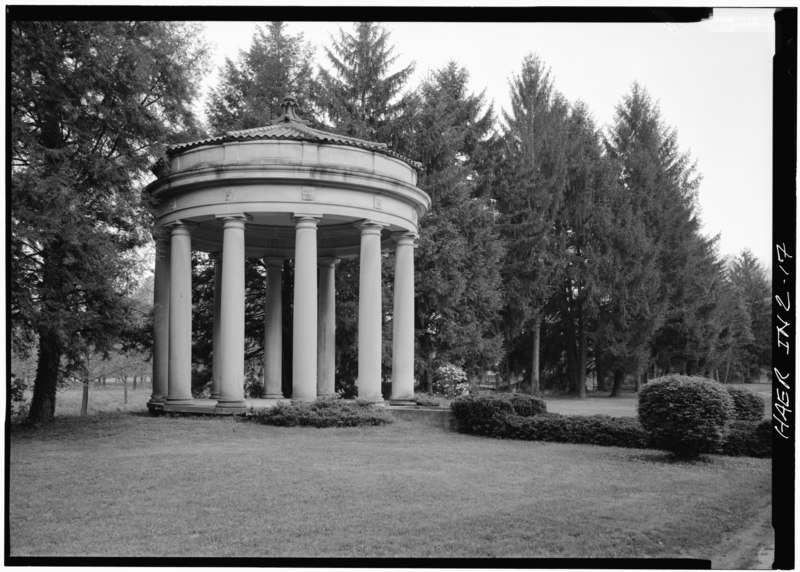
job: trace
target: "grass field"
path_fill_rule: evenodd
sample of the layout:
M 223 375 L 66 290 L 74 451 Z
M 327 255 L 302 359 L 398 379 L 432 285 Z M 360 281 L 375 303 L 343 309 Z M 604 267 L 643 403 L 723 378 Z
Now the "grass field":
M 81 387 L 59 391 L 56 424 L 47 428 L 12 427 L 10 455 L 9 533 L 11 556 L 44 556 L 455 557 L 679 557 L 706 558 L 747 568 L 753 553 L 730 559 L 742 530 L 762 522 L 770 504 L 770 460 L 711 456 L 697 463 L 674 462 L 658 451 L 546 443 L 494 440 L 458 434 L 402 421 L 380 428 L 327 430 L 267 427 L 224 418 L 153 418 L 144 414 L 151 387 L 128 388 L 128 404 L 124 404 L 122 386 L 91 386 L 88 418 L 79 418 Z M 568 414 L 636 415 L 634 394 L 616 398 L 548 398 L 548 410 Z
M 10 456 L 9 534 L 11 555 L 203 556 L 430 557 L 721 557 L 731 533 L 757 520 L 771 500 L 769 460 L 712 456 L 696 464 L 673 462 L 660 452 L 617 448 L 495 440 L 462 435 L 402 421 L 380 428 L 324 430 L 270 427 L 219 418 L 176 418 L 119 413 L 85 418 L 60 418 L 51 429 L 12 429 Z

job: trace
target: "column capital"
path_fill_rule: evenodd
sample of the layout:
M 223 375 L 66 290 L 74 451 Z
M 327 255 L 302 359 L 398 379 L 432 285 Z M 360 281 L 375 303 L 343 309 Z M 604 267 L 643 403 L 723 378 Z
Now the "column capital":
M 391 233 L 392 239 L 399 245 L 409 245 L 415 247 L 417 246 L 417 241 L 419 237 L 419 233 L 412 231 L 399 231 Z
M 282 267 L 284 262 L 284 258 L 278 257 L 263 257 L 262 259 L 267 267 Z
M 164 225 L 164 228 L 168 229 L 171 234 L 175 234 L 177 232 L 183 232 L 189 234 L 198 224 L 194 222 L 182 219 L 178 219 Z
M 362 235 L 376 234 L 380 234 L 382 229 L 388 226 L 386 223 L 383 223 L 369 219 L 365 219 L 365 220 L 354 223 L 354 226 L 360 230 Z
M 329 267 L 334 268 L 342 259 L 335 257 L 322 257 L 317 260 L 319 267 Z
M 235 227 L 241 225 L 243 226 L 246 222 L 250 222 L 254 218 L 246 213 L 229 213 L 227 214 L 219 214 L 215 215 L 215 219 L 223 221 L 223 225 L 226 227 Z

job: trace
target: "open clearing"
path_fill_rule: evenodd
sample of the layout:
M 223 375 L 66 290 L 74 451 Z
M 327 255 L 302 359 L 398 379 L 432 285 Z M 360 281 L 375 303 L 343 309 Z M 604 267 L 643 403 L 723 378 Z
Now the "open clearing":
M 659 451 L 489 439 L 458 434 L 402 421 L 380 428 L 326 430 L 270 427 L 221 418 L 175 418 L 120 413 L 87 418 L 59 418 L 51 429 L 12 429 L 10 455 L 9 537 L 12 556 L 424 557 L 674 557 L 731 559 L 731 536 L 761 528 L 770 503 L 770 460 L 710 456 L 696 463 L 675 462 Z M 735 556 L 734 568 L 753 565 L 758 545 Z

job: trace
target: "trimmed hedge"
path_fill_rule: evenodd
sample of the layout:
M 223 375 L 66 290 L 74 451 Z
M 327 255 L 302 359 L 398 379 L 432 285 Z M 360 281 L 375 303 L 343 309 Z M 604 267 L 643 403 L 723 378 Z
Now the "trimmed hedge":
M 505 437 L 527 440 L 536 440 L 557 442 L 638 448 L 645 448 L 647 444 L 647 436 L 635 418 L 629 417 L 612 417 L 604 415 L 584 416 L 567 416 L 551 413 L 532 417 L 506 416 L 503 431 Z
M 274 407 L 260 411 L 251 416 L 250 420 L 263 424 L 279 426 L 342 427 L 375 426 L 390 423 L 394 420 L 389 413 L 380 409 L 373 408 L 366 402 L 347 403 L 336 399 L 324 398 L 311 402 L 292 402 L 287 404 L 281 403 Z
M 571 416 L 542 412 L 527 416 L 520 415 L 514 409 L 512 396 L 508 395 L 490 396 L 466 396 L 453 401 L 451 405 L 456 430 L 463 433 L 493 437 L 621 447 L 665 449 L 664 444 L 653 440 L 637 419 L 632 417 L 612 417 L 604 415 L 582 416 Z M 760 422 L 748 421 L 733 421 L 728 424 L 725 439 L 708 448 L 705 452 L 734 456 L 771 457 L 772 432 L 769 420 Z M 528 409 L 522 404 L 519 411 L 538 411 L 539 406 L 535 405 Z M 523 400 L 530 397 L 522 395 Z
M 451 409 L 454 419 L 459 431 L 478 435 L 503 437 L 505 432 L 505 419 L 509 416 L 527 417 L 546 413 L 546 403 L 539 398 L 522 394 L 498 394 L 494 395 L 476 396 L 470 395 L 459 397 L 451 402 Z
M 738 420 L 755 421 L 761 421 L 764 417 L 764 413 L 765 403 L 762 397 L 746 389 L 731 387 L 725 387 L 733 401 L 734 411 L 734 419 Z
M 704 452 L 713 452 L 724 442 L 728 424 L 734 417 L 733 399 L 720 383 L 702 378 L 673 375 L 669 375 L 654 380 L 645 385 L 640 392 L 638 404 L 638 418 L 643 429 L 648 433 L 651 443 L 658 448 L 663 448 L 682 458 L 693 458 Z
M 725 440 L 716 452 L 728 456 L 772 457 L 772 426 L 770 420 L 758 421 L 745 421 L 739 420 L 731 422 L 728 434 Z

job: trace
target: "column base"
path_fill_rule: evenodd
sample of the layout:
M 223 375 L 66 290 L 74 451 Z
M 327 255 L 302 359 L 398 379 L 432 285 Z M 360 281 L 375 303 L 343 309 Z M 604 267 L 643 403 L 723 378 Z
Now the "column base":
M 164 403 L 167 405 L 192 405 L 195 401 L 193 397 L 169 397 L 169 395 Z
M 233 401 L 218 401 L 215 407 L 218 409 L 235 410 L 241 409 L 242 410 L 246 410 L 247 406 L 246 402 L 243 400 L 235 400 Z
M 262 393 L 260 397 L 262 399 L 276 399 L 280 400 L 285 399 L 284 395 L 281 393 Z
M 165 403 L 167 400 L 166 396 L 160 395 L 151 395 L 151 397 L 148 402 L 149 403 Z
M 387 403 L 380 395 L 379 397 L 365 398 L 358 397 L 356 401 L 364 402 L 368 402 L 372 406 L 385 407 Z
M 391 398 L 388 403 L 392 406 L 415 406 L 418 404 L 411 398 Z

